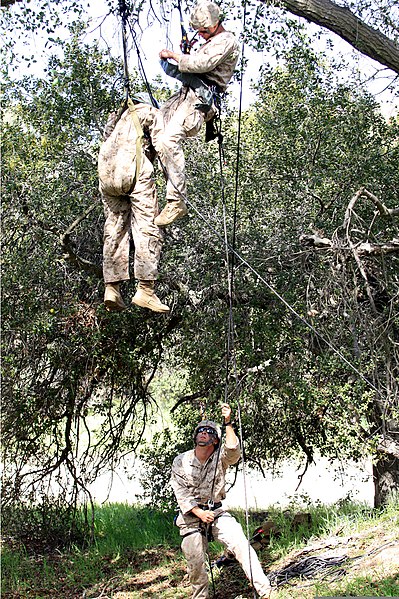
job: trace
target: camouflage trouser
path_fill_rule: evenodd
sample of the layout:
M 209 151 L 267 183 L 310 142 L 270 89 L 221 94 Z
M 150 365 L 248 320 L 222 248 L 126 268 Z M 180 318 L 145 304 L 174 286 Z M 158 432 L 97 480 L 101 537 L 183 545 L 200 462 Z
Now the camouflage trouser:
M 249 544 L 240 524 L 228 513 L 219 508 L 215 513 L 215 520 L 212 526 L 213 537 L 224 545 L 235 557 L 241 565 L 247 578 L 253 582 L 254 587 L 260 596 L 264 595 L 270 590 L 270 581 L 263 571 L 256 552 Z M 180 533 L 183 537 L 181 548 L 187 560 L 188 573 L 193 592 L 192 599 L 209 599 L 208 576 L 206 566 L 206 557 L 207 541 L 205 536 L 199 532 L 191 532 L 198 529 L 199 520 L 195 516 L 179 514 L 176 523 L 180 529 Z
M 114 196 L 107 194 L 107 188 L 104 183 L 100 181 L 100 187 L 106 219 L 104 229 L 103 264 L 103 274 L 105 283 L 125 281 L 130 279 L 129 272 L 129 260 L 130 238 L 132 234 L 134 245 L 134 275 L 137 280 L 153 280 L 157 278 L 159 262 L 163 238 L 163 232 L 152 222 L 159 212 L 155 184 L 153 178 L 153 165 L 143 152 L 140 174 L 132 192 L 128 195 L 120 196 Z
M 199 101 L 193 90 L 183 87 L 180 91 L 170 98 L 162 107 L 160 111 L 164 119 L 159 119 L 158 126 L 154 126 L 151 133 L 153 144 L 167 172 L 168 177 L 166 195 L 166 200 L 178 200 L 187 195 L 186 187 L 185 160 L 181 142 L 186 138 L 196 136 L 204 122 L 204 114 L 194 107 Z

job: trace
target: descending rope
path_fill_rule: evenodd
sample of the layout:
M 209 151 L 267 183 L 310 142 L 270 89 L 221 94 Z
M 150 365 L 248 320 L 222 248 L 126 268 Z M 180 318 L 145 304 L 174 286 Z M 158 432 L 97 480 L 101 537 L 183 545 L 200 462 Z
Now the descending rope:
M 122 38 L 123 54 L 124 76 L 124 81 L 125 99 L 126 103 L 130 95 L 130 84 L 128 68 L 128 61 L 127 38 L 127 34 L 126 27 L 128 20 L 128 9 L 125 0 L 119 0 L 119 11 L 121 19 L 122 27 Z
M 254 587 L 252 568 L 249 522 L 249 512 L 247 490 L 247 478 L 241 414 L 241 404 L 239 395 L 238 374 L 234 338 L 235 340 L 234 308 L 233 304 L 235 265 L 235 254 L 230 251 L 230 246 L 228 239 L 224 180 L 223 172 L 224 158 L 222 142 L 223 138 L 220 128 L 220 117 L 217 139 L 218 138 L 221 194 L 223 211 L 224 242 L 225 246 L 228 290 L 229 308 L 227 334 L 226 363 L 225 402 L 228 403 L 230 371 L 231 362 L 235 382 L 234 391 L 237 409 L 237 419 L 242 448 L 242 464 L 244 495 L 244 503 L 246 526 L 246 534 L 248 542 L 248 558 L 251 584 L 253 589 L 253 595 L 256 599 L 256 591 Z M 241 135 L 241 127 L 243 84 L 244 50 L 243 42 L 241 54 L 241 67 L 240 90 L 238 124 L 235 187 L 233 211 L 233 222 L 231 247 L 235 253 L 236 242 L 238 193 Z M 246 7 L 244 2 L 243 13 L 243 32 L 246 27 Z
M 147 78 L 141 57 L 140 49 L 136 39 L 136 35 L 129 17 L 131 16 L 125 0 L 119 0 L 118 7 L 122 25 L 123 60 L 124 76 L 125 102 L 130 96 L 130 82 L 128 66 L 127 30 L 127 26 L 129 28 L 134 45 L 136 50 L 139 70 L 148 94 L 151 99 L 151 102 L 154 107 L 158 107 L 158 104 L 152 93 L 151 87 Z

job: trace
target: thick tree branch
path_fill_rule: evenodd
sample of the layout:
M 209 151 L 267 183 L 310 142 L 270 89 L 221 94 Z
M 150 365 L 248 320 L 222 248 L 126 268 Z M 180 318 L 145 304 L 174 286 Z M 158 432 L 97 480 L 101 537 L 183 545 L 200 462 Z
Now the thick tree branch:
M 399 444 L 394 441 L 390 439 L 383 439 L 379 444 L 377 448 L 377 450 L 383 453 L 387 454 L 396 458 L 399 459 Z
M 304 18 L 335 33 L 362 53 L 399 74 L 399 45 L 377 30 L 371 27 L 353 14 L 348 8 L 340 6 L 330 0 L 278 0 L 278 4 L 297 16 Z
M 377 197 L 366 189 L 362 188 L 362 194 L 371 200 L 375 204 L 378 209 L 381 216 L 386 216 L 390 217 L 399 216 L 399 207 L 391 209 L 387 208 L 384 203 L 380 201 Z

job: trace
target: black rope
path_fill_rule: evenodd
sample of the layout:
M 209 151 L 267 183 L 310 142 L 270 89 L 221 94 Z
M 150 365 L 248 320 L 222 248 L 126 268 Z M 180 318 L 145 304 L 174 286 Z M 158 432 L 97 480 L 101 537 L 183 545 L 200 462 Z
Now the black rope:
M 128 66 L 127 34 L 126 27 L 128 21 L 128 17 L 129 13 L 125 0 L 119 0 L 119 13 L 121 18 L 122 26 L 122 38 L 123 52 L 124 74 L 124 79 L 125 101 L 127 101 L 130 95 L 130 84 Z
M 139 68 L 139 71 L 151 100 L 152 105 L 158 109 L 158 103 L 152 93 L 152 90 L 147 77 L 146 74 L 141 57 L 140 49 L 138 44 L 136 38 L 137 37 L 132 25 L 129 20 L 128 24 L 136 51 Z
M 290 580 L 294 578 L 309 579 L 318 577 L 322 574 L 323 578 L 330 578 L 330 580 L 335 580 L 345 575 L 346 571 L 342 566 L 351 560 L 355 559 L 347 556 L 327 557 L 311 556 L 296 562 L 292 562 L 280 570 L 269 573 L 269 578 L 273 586 L 280 586 L 288 584 Z
M 226 223 L 224 224 L 225 230 L 226 258 L 229 265 L 229 257 L 231 260 L 229 283 L 229 318 L 228 335 L 230 342 L 231 359 L 233 367 L 235 385 L 234 389 L 237 408 L 237 414 L 239 433 L 242 445 L 242 465 L 244 489 L 245 520 L 246 522 L 246 535 L 248 543 L 248 556 L 250 575 L 250 581 L 252 586 L 254 599 L 256 599 L 256 590 L 254 586 L 252 567 L 250 535 L 249 526 L 249 516 L 246 475 L 246 465 L 243 438 L 241 407 L 237 365 L 235 349 L 234 297 L 233 296 L 235 286 L 234 282 L 236 263 L 235 257 L 236 253 L 237 220 L 238 206 L 239 174 L 241 147 L 241 130 L 244 68 L 244 55 L 245 47 L 243 38 L 241 52 L 240 87 L 238 121 L 237 142 L 236 147 L 235 188 L 233 210 L 233 223 L 231 247 L 233 251 L 230 254 L 226 230 Z M 246 30 L 246 1 L 244 0 L 243 5 L 243 34 Z
M 349 555 L 324 557 L 322 556 L 310 556 L 296 561 L 294 560 L 289 563 L 281 569 L 269 573 L 269 577 L 273 586 L 278 587 L 285 585 L 292 585 L 291 580 L 297 578 L 305 580 L 316 579 L 323 580 L 328 578 L 330 582 L 338 579 L 347 574 L 348 570 L 354 567 L 355 563 L 373 555 L 377 554 L 386 548 L 398 544 L 394 541 L 390 541 L 362 555 L 348 556 Z M 309 584 L 301 586 L 311 586 Z
M 129 27 L 130 32 L 136 51 L 139 71 L 153 106 L 158 108 L 158 104 L 152 93 L 151 87 L 146 74 L 141 57 L 140 49 L 136 39 L 136 34 L 130 20 L 130 13 L 125 0 L 118 0 L 119 11 L 122 27 L 123 58 L 125 101 L 126 103 L 129 98 L 131 90 L 130 85 L 128 62 L 127 31 L 127 27 Z

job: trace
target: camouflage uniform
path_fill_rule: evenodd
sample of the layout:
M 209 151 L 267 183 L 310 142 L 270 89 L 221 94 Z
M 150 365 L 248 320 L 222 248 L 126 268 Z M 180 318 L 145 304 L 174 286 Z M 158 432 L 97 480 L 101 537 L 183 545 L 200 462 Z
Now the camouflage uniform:
M 209 595 L 208 586 L 208 577 L 206 567 L 206 555 L 207 541 L 202 522 L 191 513 L 192 508 L 201 505 L 206 505 L 211 496 L 213 481 L 216 469 L 213 497 L 215 503 L 221 502 L 226 497 L 225 486 L 225 474 L 228 467 L 238 462 L 241 453 L 239 445 L 229 448 L 224 444 L 221 448 L 219 459 L 217 450 L 211 455 L 205 464 L 201 464 L 195 455 L 195 451 L 191 450 L 177 456 L 173 462 L 171 482 L 180 510 L 176 523 L 179 527 L 182 538 L 182 550 L 187 560 L 188 571 L 193 593 L 193 599 L 208 599 Z M 241 526 L 231 515 L 220 507 L 214 510 L 215 519 L 212 525 L 212 531 L 213 537 L 221 542 L 228 550 L 232 552 L 241 565 L 248 579 L 253 581 L 254 586 L 259 594 L 269 596 L 270 584 L 269 580 L 263 571 L 256 553 L 249 545 Z
M 185 161 L 181 143 L 183 139 L 195 136 L 200 130 L 205 120 L 209 120 L 215 113 L 215 107 L 205 114 L 195 107 L 201 102 L 192 88 L 183 85 L 180 91 L 173 95 L 161 108 L 164 118 L 164 129 L 153 134 L 153 143 L 168 173 L 168 179 L 166 195 L 167 200 L 181 200 L 181 193 L 185 198 L 186 194 Z M 178 66 L 179 72 L 206 76 L 208 81 L 217 85 L 221 91 L 225 91 L 234 71 L 239 55 L 238 44 L 232 32 L 224 31 L 211 38 L 202 45 L 197 52 L 191 55 L 180 55 Z
M 163 233 L 153 221 L 159 212 L 155 184 L 153 178 L 153 165 L 148 156 L 148 142 L 143 143 L 140 168 L 136 182 L 136 141 L 138 133 L 129 110 L 126 110 L 107 139 L 100 148 L 98 163 L 100 186 L 106 220 L 104 228 L 103 271 L 105 283 L 117 282 L 129 280 L 129 262 L 130 236 L 132 235 L 135 249 L 134 262 L 134 276 L 140 280 L 156 280 L 163 238 Z M 142 127 L 147 127 L 151 133 L 158 116 L 158 110 L 145 104 L 136 104 L 135 109 Z

